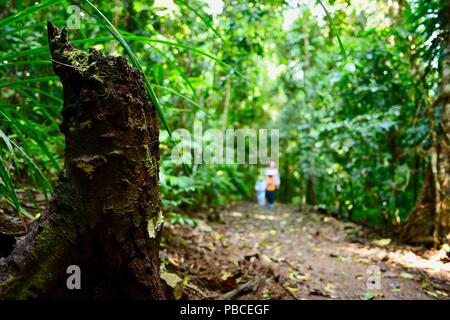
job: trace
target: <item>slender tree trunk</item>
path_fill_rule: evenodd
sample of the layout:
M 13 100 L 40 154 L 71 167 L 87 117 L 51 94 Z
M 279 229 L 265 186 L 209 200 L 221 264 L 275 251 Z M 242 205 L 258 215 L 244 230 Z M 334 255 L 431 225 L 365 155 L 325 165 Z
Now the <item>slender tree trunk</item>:
M 435 221 L 438 220 L 441 214 L 441 186 L 439 176 L 439 153 L 438 139 L 436 131 L 435 115 L 436 113 L 434 103 L 428 109 L 428 116 L 430 131 L 430 135 L 432 146 L 429 151 L 431 160 L 431 172 L 432 178 L 434 185 L 434 193 L 433 197 L 434 201 L 434 213 Z M 438 238 L 439 230 L 439 226 L 435 222 L 433 233 L 433 241 L 435 246 L 437 246 L 439 242 Z
M 317 205 L 318 203 L 316 191 L 316 178 L 313 174 L 309 174 L 306 183 L 306 201 L 308 205 Z
M 64 89 L 63 121 L 61 127 L 66 140 L 64 168 L 49 206 L 43 217 L 33 223 L 29 233 L 16 246 L 8 257 L 0 260 L 0 298 L 6 299 L 47 298 L 101 298 L 158 299 L 163 298 L 159 281 L 159 242 L 162 219 L 160 208 L 158 173 L 159 154 L 158 127 L 155 110 L 145 89 L 142 74 L 130 66 L 125 58 L 106 56 L 92 49 L 87 54 L 73 47 L 68 41 L 65 28 L 61 31 L 48 23 L 50 53 L 52 54 L 54 71 L 61 79 Z M 69 265 L 79 265 L 82 274 L 81 290 L 68 290 L 66 283 L 67 277 L 66 270 Z
M 446 241 L 450 244 L 449 224 L 450 226 L 450 20 L 450 1 L 448 1 L 445 10 L 445 21 L 447 21 L 445 40 L 442 85 L 442 94 L 441 128 L 441 134 L 439 156 L 438 161 L 439 163 L 438 170 L 440 189 L 439 215 L 436 216 L 435 225 L 435 232 L 434 234 L 435 246 L 441 242 Z
M 416 202 L 418 198 L 419 190 L 419 170 L 421 166 L 421 156 L 417 154 L 417 155 L 414 156 L 412 167 L 413 167 L 412 177 L 413 176 L 412 180 L 413 184 L 413 201 Z
M 390 172 L 392 181 L 395 181 L 395 176 L 397 168 L 397 163 L 399 153 L 399 149 L 397 144 L 397 140 L 398 132 L 392 128 L 387 135 L 387 141 L 388 149 L 392 159 L 390 163 Z M 393 182 L 391 190 L 392 202 L 395 208 L 397 208 L 397 186 Z M 394 221 L 391 220 L 396 218 L 394 212 L 393 212 L 386 211 L 385 220 L 386 218 L 386 227 Z

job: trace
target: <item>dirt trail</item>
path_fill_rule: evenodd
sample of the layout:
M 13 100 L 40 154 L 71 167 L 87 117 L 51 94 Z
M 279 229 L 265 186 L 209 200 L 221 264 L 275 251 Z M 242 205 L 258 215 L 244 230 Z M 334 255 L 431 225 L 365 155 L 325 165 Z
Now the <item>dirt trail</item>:
M 384 239 L 367 229 L 353 223 L 340 221 L 334 218 L 312 212 L 299 212 L 292 207 L 281 205 L 272 210 L 261 208 L 251 203 L 237 203 L 220 212 L 221 222 L 207 223 L 199 219 L 197 227 L 166 224 L 163 234 L 161 257 L 165 269 L 180 276 L 186 284 L 182 298 L 197 299 L 217 299 L 222 298 L 243 299 L 450 299 L 450 264 L 444 251 L 433 251 L 393 244 L 389 239 Z M 370 287 L 369 279 L 375 279 L 374 287 L 379 282 L 379 288 Z M 372 275 L 380 278 L 367 278 Z

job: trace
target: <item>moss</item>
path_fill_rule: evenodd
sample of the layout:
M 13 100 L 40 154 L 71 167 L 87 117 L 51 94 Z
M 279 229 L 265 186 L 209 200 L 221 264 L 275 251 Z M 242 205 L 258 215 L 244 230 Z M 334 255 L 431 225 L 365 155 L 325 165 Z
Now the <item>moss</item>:
M 46 286 L 48 282 L 52 280 L 54 274 L 50 272 L 45 272 L 43 269 L 38 272 L 30 277 L 26 277 L 26 281 L 21 281 L 20 279 L 16 279 L 16 283 L 20 284 L 24 283 L 25 285 L 16 289 L 18 289 L 15 295 L 15 299 L 22 300 L 33 298 L 38 298 L 42 288 Z
M 149 149 L 147 145 L 148 144 L 144 144 L 144 149 L 145 147 L 146 153 L 145 166 L 150 177 L 154 177 L 157 176 L 158 172 L 157 162 L 156 162 L 155 158 L 151 156 Z
M 128 124 L 130 128 L 134 128 L 139 129 L 146 130 L 146 124 L 144 120 L 143 122 L 143 118 L 140 117 L 135 114 L 134 115 L 132 110 L 128 109 Z M 131 96 L 129 96 L 130 100 L 131 100 L 134 98 Z
M 150 196 L 150 199 L 147 203 L 147 224 L 148 222 L 147 229 L 150 238 L 155 238 L 162 225 L 164 221 L 164 217 L 158 205 L 155 201 L 155 196 L 153 195 L 158 195 L 159 190 L 153 188 L 147 191 Z M 148 146 L 145 142 L 144 146 L 146 154 L 145 167 L 149 176 L 153 178 L 158 177 L 158 164 L 155 158 L 151 154 Z M 154 215 L 155 211 L 158 211 L 158 214 Z
M 101 83 L 105 82 L 103 80 L 103 79 L 99 73 L 93 73 L 91 77 L 91 78 L 96 80 Z
M 83 162 L 79 162 L 75 165 L 90 176 L 95 170 L 95 167 L 93 165 Z
M 9 297 L 21 300 L 32 298 L 38 298 L 43 292 L 43 288 L 46 288 L 49 282 L 53 280 L 60 262 L 63 251 L 66 246 L 61 245 L 61 239 L 52 231 L 50 226 L 46 226 L 36 239 L 35 245 L 33 249 L 28 255 L 28 261 L 25 266 L 18 261 L 17 265 L 21 270 L 20 275 L 11 276 L 1 283 L 0 288 L 0 292 L 5 291 Z
M 48 283 L 55 280 L 55 274 L 61 274 L 61 268 L 66 268 L 61 263 L 68 247 L 71 247 L 77 237 L 77 232 L 71 233 L 61 233 L 60 230 L 67 230 L 66 221 L 60 221 L 58 228 L 51 224 L 46 225 L 39 235 L 37 236 L 33 251 L 31 252 L 32 256 L 29 264 L 24 271 L 24 277 L 27 281 L 17 281 L 22 285 L 17 292 L 18 299 L 24 299 L 32 297 L 37 297 L 44 293 L 43 290 L 48 287 Z
M 142 219 L 140 215 L 138 214 L 133 214 L 132 217 L 133 224 L 135 227 L 139 227 L 141 225 Z
M 81 50 L 77 49 L 70 50 L 66 50 L 62 47 L 62 51 L 54 54 L 62 58 L 58 65 L 66 66 L 70 68 L 74 68 L 83 78 L 96 80 L 98 82 L 103 83 L 104 79 L 103 72 L 101 72 L 101 67 L 97 64 L 101 61 L 104 61 L 105 59 L 104 55 L 97 52 L 91 52 L 87 54 Z M 54 62 L 57 64 L 59 62 Z M 110 72 L 110 69 L 107 70 Z
M 78 49 L 75 49 L 70 51 L 68 50 L 63 50 L 62 54 L 60 56 L 66 61 L 67 61 L 68 66 L 72 67 L 79 71 L 82 75 L 83 74 L 87 72 L 89 66 L 88 61 L 88 56 L 82 51 Z
M 96 168 L 106 163 L 107 159 L 103 156 L 100 156 L 97 155 L 93 156 L 82 156 L 71 161 L 74 162 L 76 167 L 80 169 L 88 175 L 90 176 L 95 172 Z
M 86 128 L 90 128 L 91 126 L 91 120 L 86 120 L 88 121 L 85 121 L 81 123 L 80 123 L 79 127 L 82 129 Z

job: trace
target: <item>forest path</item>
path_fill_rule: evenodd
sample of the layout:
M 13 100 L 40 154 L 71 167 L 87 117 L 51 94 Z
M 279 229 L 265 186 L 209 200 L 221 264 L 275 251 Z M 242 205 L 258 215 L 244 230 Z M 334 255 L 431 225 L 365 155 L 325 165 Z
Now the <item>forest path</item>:
M 313 212 L 300 212 L 291 206 L 279 205 L 273 210 L 258 207 L 252 203 L 237 203 L 220 212 L 221 222 L 207 223 L 200 219 L 196 228 L 186 225 L 167 225 L 164 229 L 161 257 L 168 272 L 176 273 L 188 283 L 184 289 L 183 298 L 197 299 L 220 298 L 247 299 L 450 299 L 450 264 L 444 251 L 431 251 L 394 244 L 361 226 Z M 367 286 L 371 271 L 379 275 L 379 288 Z

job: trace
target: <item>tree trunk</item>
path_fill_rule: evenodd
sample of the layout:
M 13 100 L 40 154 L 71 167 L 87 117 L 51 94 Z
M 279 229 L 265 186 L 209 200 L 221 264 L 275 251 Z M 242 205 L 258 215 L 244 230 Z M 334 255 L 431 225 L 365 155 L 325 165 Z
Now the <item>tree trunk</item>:
M 163 299 L 159 281 L 159 260 L 158 255 L 161 223 L 163 219 L 160 208 L 159 185 L 159 156 L 158 127 L 155 110 L 145 89 L 142 74 L 130 66 L 124 57 L 105 56 L 92 48 L 87 54 L 75 48 L 67 41 L 67 29 L 60 31 L 49 22 L 48 26 L 49 44 L 55 73 L 60 77 L 64 90 L 63 120 L 61 128 L 66 140 L 64 168 L 48 208 L 43 217 L 33 223 L 28 234 L 19 242 L 8 257 L 0 260 L 0 298 L 6 299 L 45 298 L 96 298 Z M 81 290 L 68 290 L 66 283 L 68 275 L 66 271 L 69 265 L 79 265 L 82 277 Z
M 435 224 L 436 227 L 434 236 L 436 245 L 439 242 L 445 242 L 450 243 L 450 157 L 450 1 L 447 1 L 447 5 L 445 9 L 445 21 L 447 21 L 445 38 L 444 55 L 442 85 L 442 94 L 441 129 L 441 141 L 439 157 L 439 177 L 441 190 L 441 197 L 439 216 L 436 217 Z
M 316 178 L 313 174 L 309 174 L 307 178 L 306 185 L 306 204 L 314 206 L 318 204 L 318 203 L 316 191 Z
M 398 234 L 401 241 L 415 244 L 432 243 L 433 241 L 432 235 L 433 231 L 433 219 L 435 211 L 435 188 L 434 179 L 432 172 L 431 165 L 430 165 L 424 169 L 424 180 L 420 194 L 416 205 L 409 215 L 408 219 L 398 227 Z

